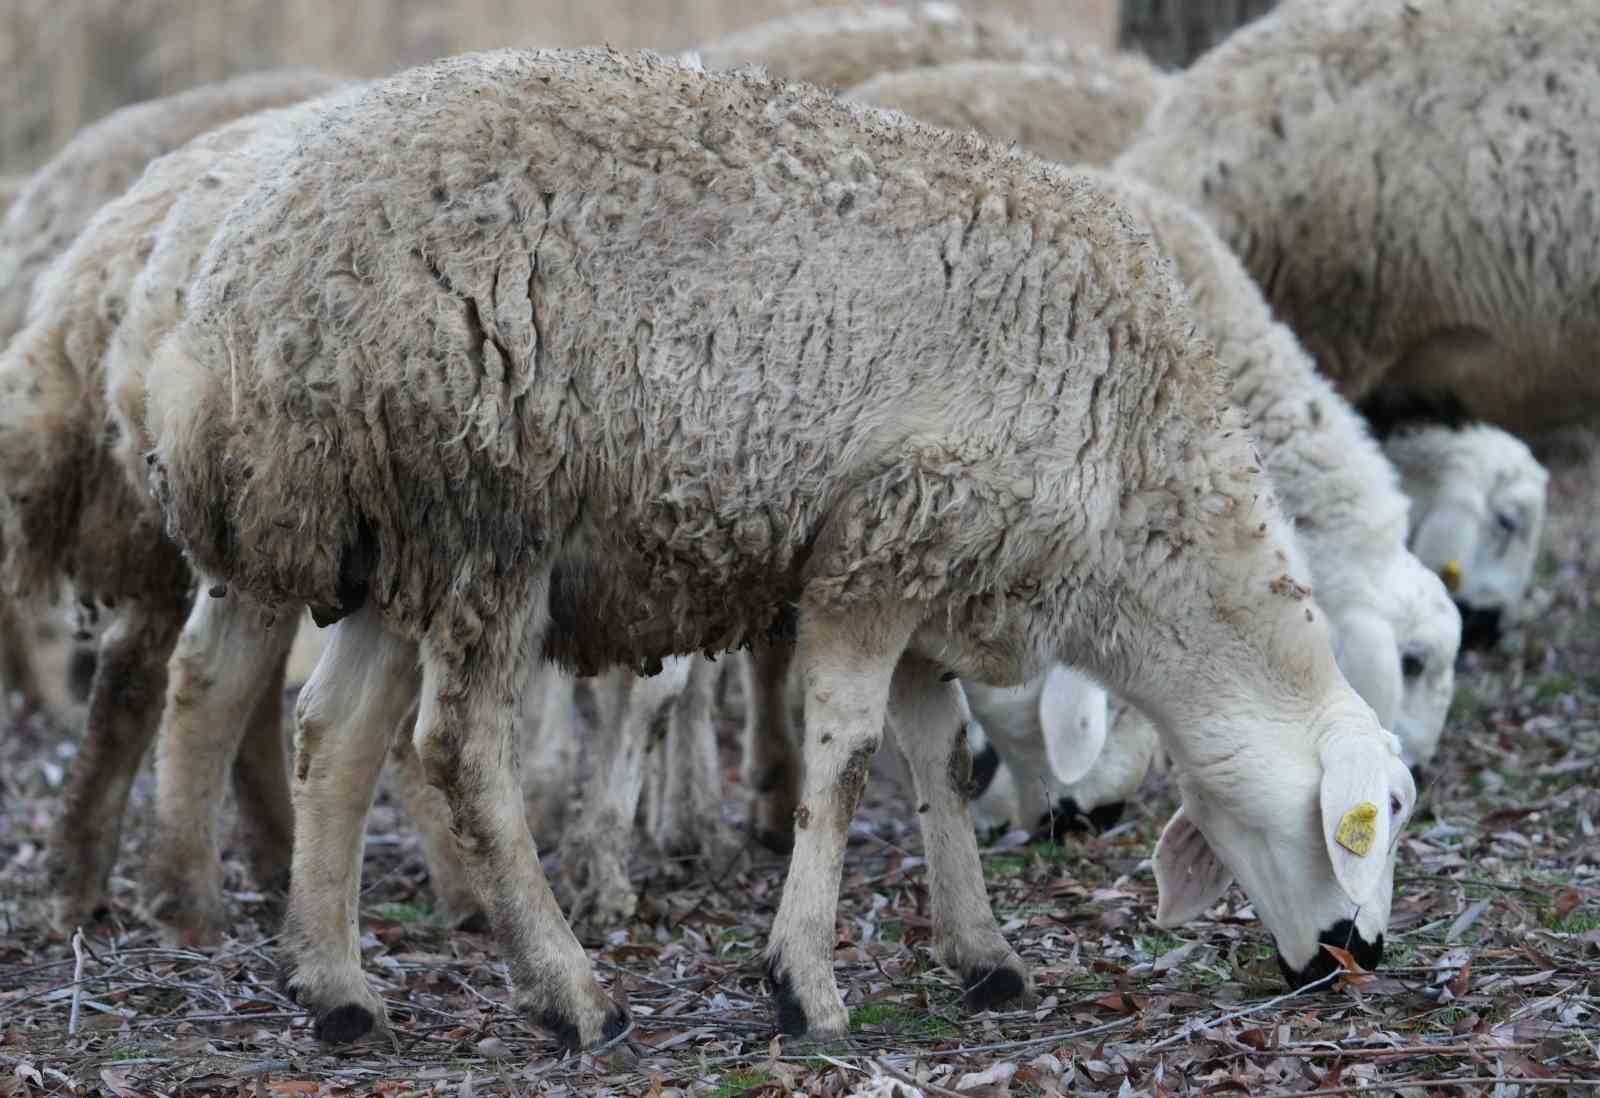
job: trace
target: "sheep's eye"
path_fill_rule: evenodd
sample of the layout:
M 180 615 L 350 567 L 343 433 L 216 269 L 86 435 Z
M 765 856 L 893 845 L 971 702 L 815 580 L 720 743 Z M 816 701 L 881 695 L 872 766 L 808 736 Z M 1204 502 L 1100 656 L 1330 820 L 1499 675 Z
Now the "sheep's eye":
M 1514 534 L 1518 531 L 1520 524 L 1515 517 L 1504 513 L 1500 513 L 1496 516 L 1499 527 L 1506 534 Z
M 1391 794 L 1390 807 L 1392 816 L 1398 816 L 1402 810 L 1403 806 L 1401 799 L 1396 795 Z
M 1402 670 L 1405 677 L 1412 680 L 1422 675 L 1425 669 L 1425 663 L 1421 657 L 1411 654 L 1406 654 L 1402 660 Z

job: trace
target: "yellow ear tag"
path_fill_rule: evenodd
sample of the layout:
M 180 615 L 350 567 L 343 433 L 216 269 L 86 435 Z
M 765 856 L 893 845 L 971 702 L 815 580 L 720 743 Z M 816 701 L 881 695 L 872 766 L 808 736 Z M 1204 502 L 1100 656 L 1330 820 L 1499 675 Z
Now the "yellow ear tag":
M 1376 836 L 1377 807 L 1370 802 L 1362 802 L 1345 814 L 1336 829 L 1335 838 L 1340 845 L 1358 856 L 1365 856 L 1373 846 Z
M 1462 578 L 1462 566 L 1459 560 L 1453 559 L 1442 566 L 1439 574 L 1448 592 L 1454 594 L 1459 590 Z

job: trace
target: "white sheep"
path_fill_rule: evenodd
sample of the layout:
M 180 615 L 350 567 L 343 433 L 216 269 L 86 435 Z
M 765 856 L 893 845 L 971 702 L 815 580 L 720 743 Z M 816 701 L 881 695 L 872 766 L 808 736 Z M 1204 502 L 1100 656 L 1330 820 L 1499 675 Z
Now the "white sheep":
M 1107 164 L 1130 143 L 1166 85 L 1166 77 L 1138 54 L 1101 54 L 1085 49 L 1072 63 L 978 59 L 885 72 L 845 92 L 847 97 L 868 104 L 897 109 L 923 122 L 955 130 L 971 130 L 1001 143 L 1014 142 L 1042 157 L 1066 164 Z
M 946 0 L 923 0 L 904 4 L 849 3 L 798 11 L 734 32 L 696 50 L 692 56 L 707 68 L 720 70 L 755 65 L 777 78 L 803 81 L 836 91 L 851 88 L 880 74 L 970 59 L 1037 61 L 1074 67 L 1081 60 L 1101 57 L 1097 48 L 1045 37 L 999 13 L 978 14 Z
M 1169 826 L 1158 858 L 1164 914 L 1195 914 L 1232 867 L 1272 932 L 1294 980 L 1327 971 L 1320 936 L 1375 962 L 1392 892 L 1393 840 L 1416 795 L 1395 743 L 1337 672 L 1323 621 L 1304 596 L 1305 567 L 1169 268 L 1097 179 L 748 72 L 711 75 L 646 54 L 495 51 L 400 73 L 304 127 L 299 145 L 229 216 L 209 246 L 183 323 L 152 359 L 146 387 L 156 486 L 171 527 L 204 574 L 272 604 L 309 605 L 333 633 L 297 708 L 295 871 L 287 936 L 295 990 L 330 1038 L 366 1032 L 384 1013 L 360 972 L 349 889 L 372 752 L 401 718 L 421 674 L 415 750 L 449 805 L 460 851 L 508 956 L 520 1010 L 574 1046 L 601 1042 L 626 1024 L 559 913 L 528 837 L 509 744 L 516 693 L 541 633 L 544 650 L 585 672 L 763 639 L 798 608 L 797 658 L 806 691 L 805 767 L 795 852 L 767 957 L 783 1030 L 836 1036 L 848 1023 L 832 974 L 832 931 L 846 830 L 886 720 L 910 760 L 929 858 L 936 949 L 979 1007 L 1026 997 L 1030 981 L 989 910 L 966 800 L 966 705 L 949 672 L 992 683 L 1020 682 L 1056 660 L 1082 666 L 1149 712 L 1184 774 L 1185 806 Z
M 1410 543 L 1413 553 L 1447 580 L 1462 614 L 1464 644 L 1470 647 L 1495 644 L 1504 621 L 1515 618 L 1530 584 L 1540 544 L 1545 514 L 1548 474 L 1524 443 L 1498 428 L 1477 423 L 1456 428 L 1418 424 L 1401 429 L 1384 441 L 1385 453 L 1397 469 L 1411 505 Z
M 1592 289 L 1600 263 L 1600 234 L 1592 231 L 1595 178 L 1600 178 L 1600 84 L 1593 72 L 1600 41 L 1600 6 L 1585 0 L 1372 0 L 1360 4 L 1289 0 L 1213 49 L 1181 74 L 1119 166 L 1186 200 L 1209 218 L 1261 285 L 1275 314 L 1290 327 L 1344 396 L 1386 423 L 1420 415 L 1480 420 L 1519 433 L 1593 419 L 1600 395 L 1590 361 L 1600 333 Z
M 163 534 L 159 510 L 123 476 L 114 454 L 104 390 L 103 361 L 112 333 L 127 311 L 130 291 L 172 202 L 236 136 L 205 137 L 158 161 L 128 192 L 101 207 L 35 283 L 27 323 L 0 355 L 0 529 L 8 591 L 12 597 L 51 594 L 68 581 L 80 601 L 115 604 L 114 619 L 101 633 L 83 740 L 48 844 L 53 917 L 64 928 L 86 921 L 103 905 L 106 882 L 119 845 L 120 823 L 135 771 L 155 731 L 165 688 L 165 664 L 185 615 L 194 580 L 179 551 Z M 335 84 L 331 78 L 298 72 L 263 75 L 140 106 L 125 129 L 93 127 L 37 175 L 5 224 L 8 236 L 23 223 L 39 230 L 24 258 L 37 258 L 95 194 L 92 187 L 53 195 L 40 192 L 52 179 L 65 185 L 85 171 L 96 183 L 139 173 L 141 156 L 189 130 L 265 104 L 290 102 Z M 262 849 L 286 866 L 290 826 L 282 813 L 261 830 Z M 275 721 L 282 690 L 271 690 L 258 717 L 281 740 Z M 253 765 L 240 769 L 246 777 L 268 779 L 271 772 Z M 34 223 L 28 216 L 43 209 L 53 216 Z M 32 274 L 25 261 L 17 278 Z M 242 729 L 248 712 L 234 715 Z
M 305 96 L 323 76 L 295 70 L 280 70 L 251 75 L 119 109 L 75 135 L 51 160 L 29 176 L 8 178 L 0 184 L 0 350 L 4 348 L 22 327 L 37 279 L 73 240 L 99 207 L 122 192 L 151 160 L 230 118 Z M 0 683 L 8 694 L 22 696 L 24 711 L 39 705 L 41 693 L 17 631 L 4 623 L 16 621 L 17 608 L 0 608 Z

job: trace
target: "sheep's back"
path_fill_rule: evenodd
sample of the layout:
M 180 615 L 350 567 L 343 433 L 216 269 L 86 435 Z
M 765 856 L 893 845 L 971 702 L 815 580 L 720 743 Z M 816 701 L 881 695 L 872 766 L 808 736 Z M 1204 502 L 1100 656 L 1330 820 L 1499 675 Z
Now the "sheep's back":
M 1264 288 L 1270 303 L 1349 399 L 1360 400 L 1382 382 L 1442 385 L 1474 415 L 1520 428 L 1579 412 L 1600 386 L 1575 358 L 1600 338 L 1600 316 L 1592 306 L 1600 257 L 1595 181 L 1600 172 L 1600 8 L 1581 0 L 1529 6 L 1507 0 L 1388 0 L 1359 4 L 1324 4 L 1293 1 L 1232 37 L 1175 79 L 1174 87 L 1119 165 L 1202 208 Z M 1432 347 L 1445 351 L 1446 372 L 1422 377 Z
M 642 55 L 501 52 L 452 60 L 376 84 L 358 101 L 307 126 L 300 151 L 235 207 L 207 250 L 179 343 L 150 399 L 203 404 L 161 443 L 174 522 L 202 566 L 274 601 L 306 601 L 332 614 L 370 597 L 407 628 L 422 629 L 450 590 L 515 588 L 532 562 L 575 557 L 601 592 L 612 660 L 732 644 L 772 625 L 777 609 L 820 575 L 839 601 L 899 596 L 929 600 L 1044 581 L 1030 571 L 1086 525 L 1116 514 L 1125 431 L 1161 431 L 1215 414 L 1216 387 L 1199 361 L 1169 276 L 1131 221 L 1090 181 L 1022 156 L 746 74 L 711 76 Z M 1074 484 L 1080 467 L 1098 463 L 1093 491 Z

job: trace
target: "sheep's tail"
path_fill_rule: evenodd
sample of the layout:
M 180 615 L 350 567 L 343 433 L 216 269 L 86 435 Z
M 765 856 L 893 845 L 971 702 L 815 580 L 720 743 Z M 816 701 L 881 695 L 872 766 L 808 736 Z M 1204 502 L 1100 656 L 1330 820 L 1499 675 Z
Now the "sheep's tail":
M 8 590 L 19 595 L 53 595 L 76 536 L 81 515 L 86 474 L 96 433 L 79 377 L 71 367 L 58 330 L 38 324 L 23 330 L 0 357 L 0 579 Z

